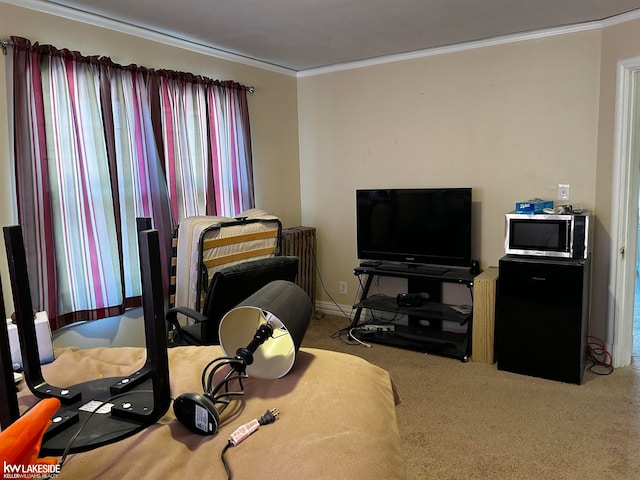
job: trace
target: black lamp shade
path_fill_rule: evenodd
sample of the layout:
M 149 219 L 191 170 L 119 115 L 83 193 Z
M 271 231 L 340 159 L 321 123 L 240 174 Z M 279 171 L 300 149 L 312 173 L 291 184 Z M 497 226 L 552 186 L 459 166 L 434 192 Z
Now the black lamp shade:
M 245 348 L 252 340 L 260 325 L 267 323 L 273 328 L 273 335 L 257 348 L 253 355 L 254 359 L 252 364 L 247 366 L 246 372 L 250 376 L 260 378 L 280 378 L 287 374 L 294 365 L 296 355 L 310 322 L 312 313 L 312 304 L 306 292 L 292 282 L 281 280 L 277 280 L 268 284 L 243 301 L 225 315 L 220 323 L 219 330 L 220 345 L 226 356 L 233 356 L 238 349 Z

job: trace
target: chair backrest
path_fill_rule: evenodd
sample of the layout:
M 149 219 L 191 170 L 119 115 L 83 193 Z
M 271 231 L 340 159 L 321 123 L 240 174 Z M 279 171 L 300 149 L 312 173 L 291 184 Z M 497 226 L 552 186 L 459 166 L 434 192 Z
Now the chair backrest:
M 279 256 L 247 261 L 220 270 L 215 273 L 209 285 L 202 313 L 208 318 L 201 325 L 201 338 L 203 344 L 219 344 L 218 331 L 219 323 L 224 315 L 242 301 L 269 283 L 275 280 L 284 280 L 295 282 L 298 269 L 298 257 L 292 256 Z

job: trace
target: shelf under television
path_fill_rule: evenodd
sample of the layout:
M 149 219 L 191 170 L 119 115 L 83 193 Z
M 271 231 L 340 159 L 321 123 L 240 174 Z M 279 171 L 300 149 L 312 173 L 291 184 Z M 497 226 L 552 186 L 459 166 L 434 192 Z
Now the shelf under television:
M 361 341 L 380 344 L 424 353 L 428 353 L 455 358 L 464 361 L 468 361 L 468 343 L 466 335 L 449 332 L 437 331 L 429 329 L 422 330 L 418 328 L 405 325 L 396 325 L 394 331 L 387 332 L 365 331 L 354 330 L 352 334 Z
M 472 313 L 462 313 L 455 308 L 457 306 L 440 303 L 425 301 L 422 305 L 413 307 L 404 307 L 398 306 L 396 298 L 384 295 L 378 294 L 364 299 L 352 307 L 355 308 L 363 308 L 396 313 L 408 315 L 415 318 L 433 321 L 435 320 L 456 322 L 460 324 L 466 324 L 472 316 Z
M 426 264 L 414 264 L 390 262 L 385 262 L 365 261 L 353 270 L 355 275 L 363 274 L 405 278 L 415 278 L 435 280 L 441 282 L 464 283 L 473 283 L 474 276 L 470 271 L 469 267 L 445 266 Z

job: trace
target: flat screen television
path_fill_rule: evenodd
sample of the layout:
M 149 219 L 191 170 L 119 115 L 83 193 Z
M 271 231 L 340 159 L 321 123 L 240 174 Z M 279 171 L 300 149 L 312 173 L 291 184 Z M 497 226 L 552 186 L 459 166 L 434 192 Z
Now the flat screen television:
M 472 188 L 411 188 L 407 189 L 356 189 L 357 245 L 357 252 L 359 260 L 375 260 L 402 263 L 469 267 L 471 263 Z

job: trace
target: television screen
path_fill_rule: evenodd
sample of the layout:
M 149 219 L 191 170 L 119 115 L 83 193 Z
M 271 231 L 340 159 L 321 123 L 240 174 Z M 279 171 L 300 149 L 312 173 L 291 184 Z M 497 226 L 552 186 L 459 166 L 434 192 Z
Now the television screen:
M 377 260 L 410 263 L 456 266 L 469 266 L 471 262 L 471 244 L 472 188 L 426 188 L 424 189 L 360 189 L 356 191 L 357 245 L 357 252 L 359 260 Z

